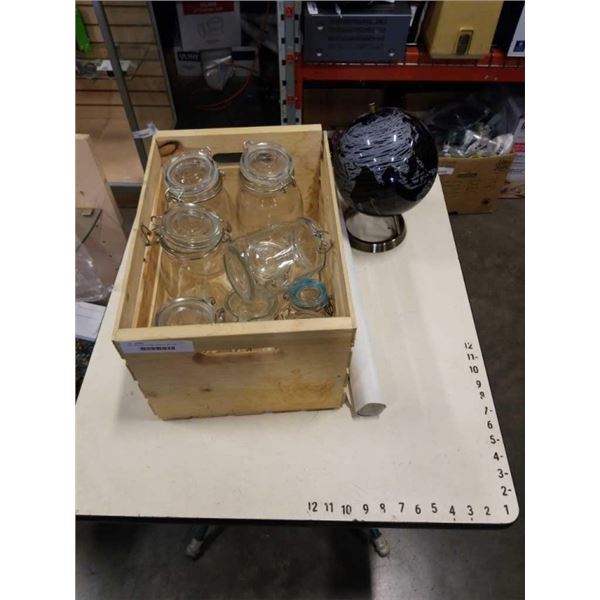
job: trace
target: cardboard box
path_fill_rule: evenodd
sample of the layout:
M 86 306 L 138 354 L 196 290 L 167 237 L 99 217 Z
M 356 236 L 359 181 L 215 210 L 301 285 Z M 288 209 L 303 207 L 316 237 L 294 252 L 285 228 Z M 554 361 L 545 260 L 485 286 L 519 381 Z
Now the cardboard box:
M 503 5 L 503 1 L 438 1 L 429 3 L 422 30 L 425 44 L 432 58 L 480 58 L 489 52 Z
M 196 51 L 237 46 L 241 46 L 240 1 L 215 1 L 211 2 L 179 1 L 177 5 L 177 11 L 181 44 L 182 50 Z
M 495 204 L 504 185 L 506 177 L 514 157 L 514 153 L 508 155 L 480 158 L 458 158 L 440 157 L 438 169 L 449 214 L 450 213 L 466 214 L 479 213 L 487 213 L 495 211 Z

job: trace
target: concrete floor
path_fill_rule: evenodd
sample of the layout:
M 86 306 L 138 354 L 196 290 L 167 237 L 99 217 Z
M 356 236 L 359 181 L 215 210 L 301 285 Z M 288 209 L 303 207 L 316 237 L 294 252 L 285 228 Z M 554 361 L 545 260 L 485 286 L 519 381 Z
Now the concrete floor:
M 189 524 L 127 524 L 77 523 L 76 578 L 78 600 L 173 599 L 307 599 L 312 598 L 426 600 L 518 600 L 524 596 L 524 200 L 502 201 L 492 215 L 452 216 L 451 221 L 465 279 L 521 509 L 519 521 L 506 529 L 402 529 L 384 530 L 392 550 L 389 558 L 377 558 L 361 534 L 351 529 L 303 527 L 229 526 L 214 538 L 207 552 L 198 562 L 188 561 L 183 552 L 194 528 Z

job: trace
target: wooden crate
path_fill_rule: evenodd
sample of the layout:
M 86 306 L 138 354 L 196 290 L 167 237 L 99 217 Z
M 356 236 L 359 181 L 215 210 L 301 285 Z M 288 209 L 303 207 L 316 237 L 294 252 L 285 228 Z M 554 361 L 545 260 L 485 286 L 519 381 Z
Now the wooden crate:
M 340 244 L 341 232 L 328 141 L 319 124 L 228 129 L 161 131 L 153 138 L 136 218 L 131 234 L 133 246 L 127 260 L 125 282 L 116 321 L 113 341 L 155 413 L 164 419 L 315 409 L 338 408 L 342 404 L 355 331 L 355 324 L 346 265 Z M 156 245 L 145 247 L 142 226 L 149 224 L 151 216 L 160 214 L 166 209 L 162 166 L 169 157 L 161 157 L 159 148 L 171 148 L 168 142 L 177 142 L 186 150 L 208 145 L 215 155 L 240 152 L 244 140 L 277 142 L 285 146 L 294 158 L 296 180 L 302 194 L 305 214 L 314 218 L 331 234 L 333 243 L 322 278 L 335 299 L 335 317 L 291 320 L 158 327 L 152 326 L 153 317 L 164 298 L 158 267 L 161 249 Z M 224 165 L 224 187 L 234 200 L 238 189 L 238 163 Z

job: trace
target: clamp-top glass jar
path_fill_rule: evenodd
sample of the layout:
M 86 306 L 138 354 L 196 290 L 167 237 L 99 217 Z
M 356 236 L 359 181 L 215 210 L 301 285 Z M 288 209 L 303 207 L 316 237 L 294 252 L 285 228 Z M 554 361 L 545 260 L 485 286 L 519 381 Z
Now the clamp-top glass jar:
M 299 278 L 316 274 L 324 267 L 326 255 L 331 246 L 329 234 L 321 229 L 318 223 L 307 217 L 303 217 L 291 222 L 278 224 L 235 239 L 227 245 L 224 259 L 227 276 L 233 288 L 245 302 L 255 301 L 256 295 L 263 292 L 274 294 L 286 289 Z
M 264 320 L 274 320 L 279 310 L 279 296 L 263 291 L 256 291 L 254 299 L 248 302 L 243 299 L 237 292 L 233 291 L 226 297 L 224 305 L 225 307 L 224 317 L 226 320 L 243 322 L 247 321 Z
M 231 200 L 223 187 L 223 175 L 212 157 L 210 148 L 204 147 L 197 150 L 185 152 L 175 156 L 164 166 L 164 174 L 166 189 L 165 194 L 169 205 L 191 203 L 200 205 L 216 213 L 219 217 L 228 222 L 232 220 Z
M 170 298 L 177 298 L 187 296 L 201 297 L 213 295 L 209 284 L 223 273 L 223 264 L 224 244 L 229 238 L 228 225 L 213 212 L 195 204 L 188 203 L 173 206 L 161 217 L 155 220 L 158 240 L 162 248 L 160 264 L 160 273 L 165 290 Z
M 155 326 L 171 326 L 197 324 L 208 324 L 215 323 L 222 319 L 222 315 L 223 309 L 217 310 L 214 307 L 214 300 L 191 297 L 182 297 L 170 301 L 157 312 L 155 319 Z
M 332 316 L 334 312 L 333 305 L 330 297 L 324 284 L 319 280 L 307 278 L 303 278 L 295 281 L 289 289 L 289 307 L 283 318 L 294 318 L 299 319 Z
M 242 233 L 249 233 L 273 224 L 290 221 L 303 216 L 302 198 L 294 178 L 293 159 L 283 146 L 272 142 L 260 142 L 246 141 L 240 161 L 240 188 L 236 204 L 237 230 Z

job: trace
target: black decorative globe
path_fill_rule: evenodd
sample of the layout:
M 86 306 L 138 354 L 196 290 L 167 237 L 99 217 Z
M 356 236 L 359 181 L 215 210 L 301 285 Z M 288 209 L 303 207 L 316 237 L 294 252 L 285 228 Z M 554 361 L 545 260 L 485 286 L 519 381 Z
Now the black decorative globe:
M 359 212 L 376 216 L 391 216 L 403 213 L 418 203 L 430 190 L 437 174 L 438 160 L 434 138 L 422 122 L 394 107 L 389 107 L 361 115 L 343 132 L 337 145 L 334 159 L 336 180 L 342 195 Z

